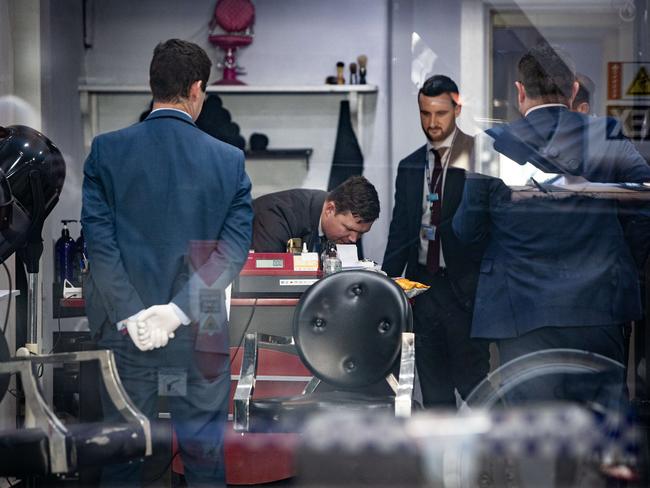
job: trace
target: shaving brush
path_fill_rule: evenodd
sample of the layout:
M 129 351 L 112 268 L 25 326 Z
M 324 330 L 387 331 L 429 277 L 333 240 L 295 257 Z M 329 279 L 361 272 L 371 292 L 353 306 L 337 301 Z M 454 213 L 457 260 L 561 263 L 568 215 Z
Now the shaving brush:
M 359 84 L 366 84 L 366 76 L 367 56 L 365 55 L 362 55 L 358 56 L 357 60 L 359 67 Z
M 344 63 L 340 61 L 336 63 L 337 75 L 337 84 L 343 84 L 345 83 L 344 74 Z
M 357 69 L 357 64 L 353 62 L 349 64 L 350 74 L 350 84 L 358 84 Z

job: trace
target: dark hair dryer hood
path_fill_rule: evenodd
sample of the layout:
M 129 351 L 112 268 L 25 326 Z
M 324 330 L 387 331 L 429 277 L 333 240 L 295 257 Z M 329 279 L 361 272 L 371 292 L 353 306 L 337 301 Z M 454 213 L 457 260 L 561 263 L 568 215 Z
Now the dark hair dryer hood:
M 1 236 L 0 243 L 0 260 L 4 260 L 25 244 L 28 234 L 34 231 L 35 224 L 42 226 L 42 222 L 58 202 L 65 178 L 65 162 L 59 149 L 43 134 L 30 127 L 16 125 L 0 128 L 0 188 L 9 187 L 10 195 L 5 191 L 0 191 L 0 208 L 11 203 L 11 216 L 0 227 Z
M 66 175 L 65 163 L 60 151 L 47 137 L 34 129 L 25 126 L 16 125 L 5 127 L 0 127 L 0 167 L 4 172 L 10 185 L 14 197 L 29 215 L 34 211 L 29 173 L 36 170 L 40 175 L 45 205 L 45 216 L 49 214 L 54 207 L 61 192 Z

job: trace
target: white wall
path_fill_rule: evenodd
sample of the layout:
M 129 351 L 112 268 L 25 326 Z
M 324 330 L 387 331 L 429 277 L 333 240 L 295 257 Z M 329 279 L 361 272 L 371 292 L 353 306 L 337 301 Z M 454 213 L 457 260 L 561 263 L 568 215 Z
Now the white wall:
M 13 53 L 10 48 L 11 44 L 11 36 L 9 0 L 0 0 L 0 94 L 5 95 L 13 92 Z
M 42 349 L 47 353 L 52 347 L 52 333 L 60 327 L 64 330 L 78 330 L 87 328 L 86 318 L 55 320 L 53 316 L 52 284 L 54 280 L 54 265 L 53 248 L 54 242 L 60 235 L 61 219 L 80 219 L 82 168 L 85 157 L 84 153 L 78 89 L 78 82 L 84 66 L 84 51 L 82 39 L 82 2 L 75 0 L 41 0 L 41 29 L 43 57 L 42 64 L 42 99 L 43 133 L 48 136 L 61 151 L 66 163 L 66 178 L 60 200 L 46 221 L 43 233 L 44 251 L 40 269 L 43 280 L 43 317 L 44 329 Z M 80 228 L 71 223 L 71 231 L 76 239 Z
M 434 56 L 427 75 L 440 74 L 447 75 L 456 81 L 462 94 L 463 88 L 460 77 L 461 27 L 461 2 L 451 2 L 443 0 L 392 0 L 392 23 L 391 42 L 392 56 L 391 75 L 392 79 L 391 102 L 391 117 L 392 121 L 391 136 L 392 143 L 391 160 L 391 192 L 394 192 L 394 179 L 399 161 L 425 143 L 426 139 L 421 129 L 417 101 L 418 86 L 412 81 L 412 73 L 414 57 L 412 47 L 413 34 L 417 33 Z M 464 131 L 472 133 L 471 127 L 467 127 L 461 119 L 459 125 Z M 483 61 L 477 58 L 476 62 Z
M 326 2 L 315 0 L 256 0 L 256 18 L 253 44 L 238 51 L 238 63 L 248 71 L 241 79 L 249 84 L 279 85 L 322 84 L 327 76 L 335 74 L 336 61 L 353 62 L 360 53 L 368 56 L 368 82 L 379 86 L 379 93 L 365 105 L 362 147 L 365 160 L 365 175 L 376 185 L 384 207 L 380 219 L 364 242 L 367 256 L 380 261 L 385 246 L 388 224 L 390 191 L 388 177 L 387 79 L 388 67 L 388 0 L 334 0 Z M 87 51 L 85 81 L 89 84 L 105 84 L 144 85 L 148 84 L 148 68 L 153 48 L 160 41 L 173 37 L 191 40 L 204 47 L 215 63 L 222 54 L 208 42 L 208 25 L 215 4 L 214 0 L 195 0 L 191 9 L 178 10 L 178 2 L 171 0 L 134 2 L 123 0 L 95 2 L 92 23 L 93 47 Z M 303 96 L 253 96 L 222 96 L 245 139 L 254 131 L 269 135 L 269 148 L 310 147 L 314 149 L 309 173 L 303 182 L 303 187 L 326 188 L 334 148 L 340 96 L 321 95 Z M 132 123 L 146 106 L 146 100 L 141 98 L 141 106 L 135 105 L 124 124 Z M 109 120 L 114 115 L 110 107 L 104 107 Z M 218 70 L 213 70 L 212 80 L 220 77 Z M 117 128 L 105 126 L 101 130 Z

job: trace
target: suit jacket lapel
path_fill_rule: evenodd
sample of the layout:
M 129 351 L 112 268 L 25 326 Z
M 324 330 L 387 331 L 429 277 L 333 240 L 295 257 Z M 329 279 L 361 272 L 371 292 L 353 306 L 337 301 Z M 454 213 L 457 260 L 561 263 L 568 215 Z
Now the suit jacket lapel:
M 474 165 L 473 158 L 473 149 L 472 145 L 473 141 L 472 137 L 457 129 L 457 134 L 450 149 L 451 151 L 449 158 L 449 166 L 457 167 L 468 171 L 472 169 Z
M 452 218 L 460 202 L 464 185 L 465 173 L 464 169 L 453 167 L 447 168 L 444 190 L 444 197 L 442 201 L 442 206 L 441 215 L 443 220 L 450 218 Z
M 408 207 L 410 211 L 409 220 L 412 224 L 417 226 L 417 233 L 419 234 L 420 223 L 422 218 L 422 205 L 423 197 L 422 193 L 424 188 L 424 175 L 427 159 L 426 145 L 419 150 L 416 156 L 409 166 L 407 185 L 406 189 L 408 197 Z

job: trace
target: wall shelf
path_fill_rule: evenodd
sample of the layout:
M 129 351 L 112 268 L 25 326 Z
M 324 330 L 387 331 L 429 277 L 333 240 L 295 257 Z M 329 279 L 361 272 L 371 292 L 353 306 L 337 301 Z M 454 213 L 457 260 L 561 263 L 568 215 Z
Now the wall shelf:
M 337 95 L 346 95 L 350 103 L 351 114 L 356 123 L 357 137 L 363 142 L 363 112 L 364 98 L 378 94 L 378 86 L 373 84 L 353 85 L 331 85 L 324 84 L 320 85 L 208 85 L 207 93 L 239 95 L 312 95 L 318 96 Z M 99 120 L 98 97 L 121 95 L 150 95 L 150 88 L 146 85 L 119 85 L 81 84 L 79 87 L 81 111 L 83 120 L 85 145 L 88 149 L 92 140 L 99 133 Z
M 309 163 L 310 157 L 313 151 L 311 148 L 288 148 L 286 149 L 270 149 L 253 151 L 255 150 L 246 150 L 245 155 L 247 160 L 264 159 L 274 160 L 299 159 L 305 161 L 306 169 L 309 169 Z
M 208 85 L 206 92 L 211 93 L 259 94 L 271 93 L 282 94 L 304 94 L 357 93 L 375 93 L 379 90 L 376 85 L 369 84 L 359 85 L 330 85 L 324 84 L 322 85 Z M 150 88 L 146 85 L 90 85 L 84 84 L 79 86 L 80 93 L 115 94 L 125 94 L 129 93 L 142 94 L 150 93 Z

